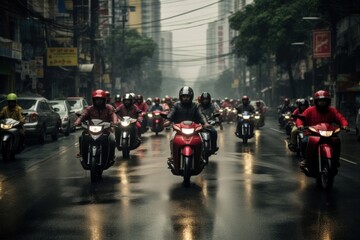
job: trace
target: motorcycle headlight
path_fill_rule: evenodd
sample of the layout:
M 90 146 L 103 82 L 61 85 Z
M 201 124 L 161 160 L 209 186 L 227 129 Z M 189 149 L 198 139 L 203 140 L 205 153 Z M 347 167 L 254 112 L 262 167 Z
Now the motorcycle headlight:
M 260 119 L 260 116 L 256 115 L 255 114 L 255 119 Z
M 126 121 L 122 122 L 121 121 L 121 125 L 124 127 L 126 127 L 130 125 L 130 122 L 124 122 Z
M 5 130 L 7 130 L 12 128 L 12 125 L 10 124 L 1 124 L 1 128 Z
M 183 128 L 181 129 L 182 133 L 183 133 L 187 135 L 190 135 L 194 133 L 194 129 L 192 128 Z
M 89 131 L 92 133 L 96 134 L 102 131 L 102 127 L 100 126 L 89 126 Z
M 250 119 L 250 115 L 246 115 L 242 117 L 244 118 L 243 119 L 247 120 Z
M 329 137 L 333 135 L 333 131 L 325 131 L 321 130 L 320 129 L 319 134 L 324 137 Z
M 153 116 L 150 112 L 148 115 L 149 118 L 152 118 Z

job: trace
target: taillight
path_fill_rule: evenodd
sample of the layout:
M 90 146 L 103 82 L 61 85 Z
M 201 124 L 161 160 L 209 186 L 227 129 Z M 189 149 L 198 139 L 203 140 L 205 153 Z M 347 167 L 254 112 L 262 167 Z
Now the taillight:
M 29 123 L 37 122 L 39 117 L 37 113 L 31 113 L 28 118 Z

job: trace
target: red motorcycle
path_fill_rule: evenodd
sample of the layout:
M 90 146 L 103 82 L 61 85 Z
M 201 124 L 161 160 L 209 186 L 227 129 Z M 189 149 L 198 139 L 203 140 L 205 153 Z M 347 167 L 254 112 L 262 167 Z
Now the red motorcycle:
M 204 159 L 204 147 L 202 139 L 200 132 L 203 128 L 202 124 L 198 124 L 191 121 L 184 121 L 177 124 L 173 124 L 173 129 L 176 133 L 173 140 L 173 144 L 172 155 L 168 162 L 168 165 L 174 175 L 183 176 L 183 182 L 185 186 L 190 186 L 190 177 L 199 174 L 203 169 L 207 162 Z
M 164 130 L 164 124 L 165 120 L 162 116 L 162 114 L 165 115 L 168 113 L 159 110 L 155 110 L 153 111 L 148 113 L 147 115 L 149 122 L 149 126 L 152 132 L 155 132 L 156 135 L 158 135 L 158 133 Z
M 305 127 L 310 132 L 308 144 L 305 151 L 306 167 L 302 168 L 306 176 L 315 178 L 318 186 L 325 190 L 329 190 L 332 188 L 335 176 L 337 175 L 339 165 L 339 161 L 341 146 L 340 138 L 337 135 L 341 129 L 330 124 L 326 123 L 321 123 L 314 126 Z

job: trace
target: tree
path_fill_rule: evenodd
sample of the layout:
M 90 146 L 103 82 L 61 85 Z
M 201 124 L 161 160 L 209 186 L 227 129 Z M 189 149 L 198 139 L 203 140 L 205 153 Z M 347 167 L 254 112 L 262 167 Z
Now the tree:
M 123 33 L 123 28 L 119 27 L 120 28 L 115 29 L 113 34 L 106 40 L 106 60 L 112 64 L 112 72 L 113 76 L 122 76 L 122 82 L 126 82 L 131 75 L 136 76 L 141 76 L 141 68 L 145 61 L 153 56 L 156 48 L 156 43 L 150 38 L 145 37 L 140 35 L 136 30 L 132 29 L 125 29 Z M 156 79 L 154 79 L 153 85 L 156 83 Z
M 312 16 L 317 13 L 318 5 L 318 0 L 274 0 L 270 1 L 266 0 L 255 0 L 253 4 L 246 6 L 244 10 L 238 12 L 229 19 L 231 28 L 238 31 L 238 35 L 233 39 L 234 49 L 237 56 L 245 58 L 249 66 L 255 65 L 260 63 L 271 56 L 275 55 L 277 64 L 288 72 L 292 97 L 296 98 L 296 90 L 292 73 L 292 65 L 296 59 L 293 58 L 295 50 L 291 45 L 292 42 L 304 41 L 309 38 L 310 31 L 304 23 L 301 17 L 308 16 Z

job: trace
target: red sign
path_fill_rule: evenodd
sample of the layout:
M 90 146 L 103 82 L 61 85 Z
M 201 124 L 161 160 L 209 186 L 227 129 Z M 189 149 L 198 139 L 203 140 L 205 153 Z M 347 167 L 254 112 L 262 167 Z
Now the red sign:
M 313 33 L 313 57 L 316 58 L 330 58 L 331 56 L 331 32 L 328 30 L 314 30 Z

